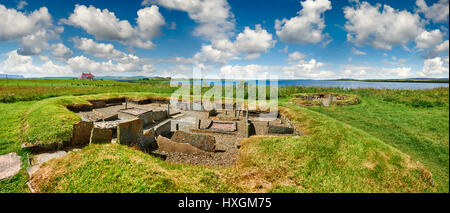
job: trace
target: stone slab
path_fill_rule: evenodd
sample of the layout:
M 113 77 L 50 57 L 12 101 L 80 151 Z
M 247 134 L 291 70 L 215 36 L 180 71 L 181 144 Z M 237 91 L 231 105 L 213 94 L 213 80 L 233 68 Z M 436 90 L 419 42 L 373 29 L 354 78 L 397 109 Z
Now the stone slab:
M 137 145 L 141 143 L 143 139 L 143 124 L 141 119 L 135 119 L 133 120 L 128 121 L 120 123 L 119 124 L 117 130 L 117 141 L 119 144 L 128 145 Z
M 38 171 L 41 165 L 49 160 L 61 157 L 66 156 L 68 153 L 64 151 L 56 151 L 58 152 L 48 153 L 44 153 L 36 155 L 34 157 L 32 161 L 32 166 L 31 166 L 27 168 L 27 172 L 30 178 L 36 171 Z
M 113 139 L 113 134 L 111 129 L 95 128 L 95 126 L 92 130 L 90 140 L 90 144 L 96 144 L 111 143 L 112 137 Z
M 73 133 L 72 138 L 71 145 L 77 146 L 84 145 L 88 145 L 90 141 L 90 137 L 92 129 L 94 126 L 93 122 L 80 121 L 80 122 L 75 123 L 73 126 Z
M 165 135 L 170 133 L 171 131 L 171 120 L 169 119 L 160 123 L 154 127 L 153 127 L 155 131 L 155 135 L 156 137 L 160 135 Z
M 207 153 L 189 144 L 185 143 L 178 143 L 171 140 L 165 137 L 161 136 L 160 135 L 157 139 L 157 144 L 159 149 L 166 152 L 175 152 L 188 154 L 192 155 L 207 154 Z
M 204 151 L 213 152 L 215 152 L 216 143 L 215 136 L 205 135 L 192 134 L 181 131 L 176 131 L 172 137 L 171 138 L 172 141 L 179 143 L 186 143 Z
M 141 144 L 139 146 L 140 149 L 144 151 L 152 150 L 156 149 L 156 136 L 155 131 L 152 127 L 152 129 L 146 130 L 144 131 L 143 136 L 143 140 Z
M 21 157 L 19 156 L 15 153 L 9 153 L 4 155 L 0 155 L 0 180 L 9 178 L 15 175 L 20 171 L 21 167 Z

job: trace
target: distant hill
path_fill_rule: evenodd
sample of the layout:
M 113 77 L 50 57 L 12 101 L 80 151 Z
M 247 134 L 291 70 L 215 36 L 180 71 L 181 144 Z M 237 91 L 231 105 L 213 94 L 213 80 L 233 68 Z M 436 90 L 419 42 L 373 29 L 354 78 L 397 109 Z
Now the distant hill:
M 373 82 L 400 82 L 409 83 L 407 82 L 414 83 L 449 83 L 449 79 L 447 78 L 406 78 L 404 79 L 366 79 L 362 80 L 350 79 L 336 79 L 333 81 L 354 81 Z
M 0 78 L 4 79 L 8 78 L 9 79 L 22 79 L 25 77 L 21 75 L 16 75 L 4 74 L 0 74 Z

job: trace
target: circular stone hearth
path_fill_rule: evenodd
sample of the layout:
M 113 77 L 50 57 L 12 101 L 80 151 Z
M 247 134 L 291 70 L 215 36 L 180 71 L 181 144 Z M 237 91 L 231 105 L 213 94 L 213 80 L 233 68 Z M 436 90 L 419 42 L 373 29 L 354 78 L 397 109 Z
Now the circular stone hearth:
M 335 105 L 340 106 L 351 105 L 355 105 L 360 103 L 360 99 L 359 96 L 351 94 L 346 94 L 326 93 L 303 93 L 299 94 L 295 94 L 293 99 L 291 99 L 291 102 L 298 105 L 303 106 L 326 106 Z

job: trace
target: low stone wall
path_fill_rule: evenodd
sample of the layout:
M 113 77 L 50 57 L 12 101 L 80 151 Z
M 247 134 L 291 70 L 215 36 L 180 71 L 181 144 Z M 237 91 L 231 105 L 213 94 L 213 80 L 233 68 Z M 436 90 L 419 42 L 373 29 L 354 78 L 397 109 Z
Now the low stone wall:
M 154 121 L 160 121 L 165 119 L 169 117 L 168 116 L 167 110 L 162 110 L 164 111 L 154 111 L 152 112 L 152 116 Z
M 268 134 L 292 134 L 294 133 L 294 129 L 289 127 L 279 126 L 275 126 L 269 125 L 268 130 Z
M 167 110 L 162 110 L 164 111 L 152 111 L 144 113 L 138 116 L 138 118 L 142 119 L 143 123 L 144 126 L 163 120 L 167 118 L 168 118 Z

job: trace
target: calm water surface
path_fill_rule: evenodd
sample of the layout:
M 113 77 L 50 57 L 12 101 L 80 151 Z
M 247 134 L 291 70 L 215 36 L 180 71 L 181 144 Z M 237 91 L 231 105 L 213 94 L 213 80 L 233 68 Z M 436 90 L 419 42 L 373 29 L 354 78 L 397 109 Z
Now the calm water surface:
M 279 86 L 293 86 L 316 87 L 339 87 L 349 89 L 365 88 L 388 89 L 429 89 L 441 87 L 449 87 L 449 83 L 421 83 L 399 82 L 373 82 L 351 81 L 336 81 L 314 80 L 279 80 L 278 83 Z M 203 80 L 210 84 L 220 81 L 216 80 Z M 225 80 L 224 83 L 239 82 L 237 81 L 229 80 Z M 246 81 L 250 84 L 254 83 L 256 81 Z M 193 82 L 196 84 L 201 83 L 198 80 Z M 179 81 L 180 83 L 186 81 Z

